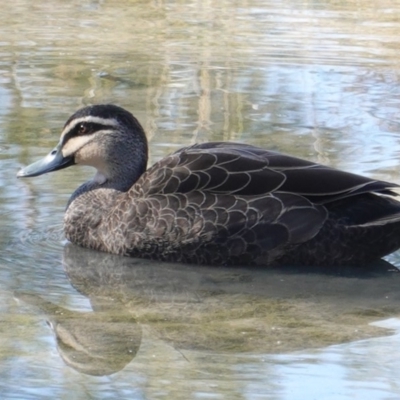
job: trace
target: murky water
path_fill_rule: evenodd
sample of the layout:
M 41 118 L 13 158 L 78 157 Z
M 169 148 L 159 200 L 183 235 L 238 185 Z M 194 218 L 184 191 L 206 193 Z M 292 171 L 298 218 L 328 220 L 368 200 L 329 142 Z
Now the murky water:
M 399 254 L 393 255 L 370 271 L 308 272 L 195 267 L 121 258 L 80 249 L 65 243 L 62 233 L 62 215 L 69 195 L 93 171 L 73 168 L 30 180 L 16 180 L 17 169 L 47 153 L 57 142 L 61 127 L 70 114 L 85 103 L 114 102 L 132 111 L 144 125 L 150 141 L 151 163 L 185 144 L 211 140 L 236 140 L 278 150 L 362 174 L 399 183 L 399 150 L 400 66 L 399 61 L 400 1 L 317 1 L 309 2 L 264 0 L 210 1 L 58 1 L 48 2 L 16 0 L 3 5 L 0 17 L 0 299 L 0 390 L 2 399 L 70 398 L 189 399 L 211 398 L 248 399 L 397 399 L 400 395 L 398 380 L 400 332 Z

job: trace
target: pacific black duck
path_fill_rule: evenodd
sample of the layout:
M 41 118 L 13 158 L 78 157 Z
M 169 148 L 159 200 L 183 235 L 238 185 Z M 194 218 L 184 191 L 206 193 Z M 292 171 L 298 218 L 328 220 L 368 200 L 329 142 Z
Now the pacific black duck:
M 73 194 L 67 205 L 64 222 L 65 233 L 68 240 L 81 246 L 122 255 L 172 261 L 217 265 L 235 264 L 250 265 L 321 265 L 356 264 L 370 262 L 394 251 L 400 247 L 400 203 L 390 197 L 398 185 L 353 174 L 245 144 L 220 142 L 198 144 L 178 150 L 147 169 L 148 149 L 145 133 L 138 121 L 131 113 L 115 105 L 95 105 L 81 109 L 69 118 L 64 127 L 59 144 L 43 159 L 20 170 L 17 177 L 32 177 L 78 164 L 93 166 L 98 170 L 93 179 L 80 186 Z

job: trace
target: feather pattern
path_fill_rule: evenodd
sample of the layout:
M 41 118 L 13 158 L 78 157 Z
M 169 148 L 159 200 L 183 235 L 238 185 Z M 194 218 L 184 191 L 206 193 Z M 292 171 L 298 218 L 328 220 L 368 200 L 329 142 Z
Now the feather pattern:
M 82 185 L 72 196 L 65 213 L 65 233 L 69 240 L 82 246 L 123 255 L 164 260 L 216 265 L 239 264 L 253 265 L 314 264 L 324 265 L 361 263 L 382 257 L 400 247 L 400 203 L 387 195 L 393 195 L 396 184 L 375 180 L 245 144 L 220 142 L 198 144 L 181 149 L 156 163 L 146 171 L 147 155 L 147 144 L 143 130 L 135 118 L 125 110 L 112 105 L 98 105 L 84 108 L 71 117 L 64 128 L 60 148 L 75 148 L 75 153 L 71 155 L 77 163 L 95 166 L 104 180 L 92 180 Z M 19 176 L 30 176 L 25 170 Z M 84 134 L 92 136 L 82 140 Z

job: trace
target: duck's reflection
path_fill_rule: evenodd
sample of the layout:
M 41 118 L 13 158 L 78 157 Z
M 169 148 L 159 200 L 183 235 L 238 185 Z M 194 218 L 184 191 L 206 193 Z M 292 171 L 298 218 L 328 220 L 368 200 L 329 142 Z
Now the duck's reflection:
M 39 296 L 27 293 L 18 292 L 16 297 L 39 308 L 46 316 L 47 322 L 55 334 L 58 352 L 67 365 L 82 373 L 99 376 L 112 374 L 124 368 L 135 356 L 141 341 L 141 329 L 131 314 L 127 313 L 123 308 L 103 302 L 102 309 L 96 312 L 86 313 L 71 311 L 44 300 Z
M 298 272 L 288 269 L 211 268 L 160 263 L 121 257 L 92 251 L 69 244 L 64 248 L 63 265 L 72 285 L 90 300 L 94 312 L 86 313 L 68 311 L 34 295 L 19 292 L 18 297 L 39 307 L 46 315 L 56 336 L 59 352 L 66 363 L 80 372 L 95 375 L 111 374 L 121 369 L 135 357 L 142 339 L 142 328 L 146 327 L 143 340 L 160 339 L 187 355 L 193 350 L 205 350 L 215 352 L 232 352 L 275 353 L 328 345 L 388 333 L 367 323 L 398 314 L 400 310 L 400 274 L 389 264 L 383 262 L 365 270 L 320 271 Z

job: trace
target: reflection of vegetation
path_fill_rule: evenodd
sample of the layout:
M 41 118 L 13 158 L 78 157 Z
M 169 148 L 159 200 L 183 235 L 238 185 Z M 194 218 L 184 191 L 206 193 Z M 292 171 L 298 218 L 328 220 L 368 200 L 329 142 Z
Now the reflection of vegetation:
M 158 158 L 176 147 L 193 141 L 216 140 L 242 140 L 312 158 L 335 165 L 368 153 L 368 147 L 358 139 L 385 129 L 394 130 L 372 116 L 376 106 L 392 93 L 396 75 L 389 80 L 385 70 L 370 67 L 376 61 L 397 64 L 397 24 L 392 23 L 391 16 L 370 0 L 362 3 L 330 1 L 300 3 L 288 0 L 277 4 L 254 1 L 186 2 L 93 2 L 88 7 L 78 2 L 66 3 L 57 1 L 50 7 L 22 0 L 18 9 L 6 4 L 3 11 L 5 52 L 11 51 L 2 64 L 8 78 L 7 87 L 11 96 L 9 111 L 2 126 L 7 142 L 22 144 L 21 155 L 32 158 L 33 152 L 26 149 L 33 144 L 51 148 L 65 119 L 80 105 L 95 102 L 116 102 L 137 114 L 153 142 L 153 157 Z M 372 57 L 379 48 L 379 60 Z M 371 37 L 377 40 L 363 40 Z

